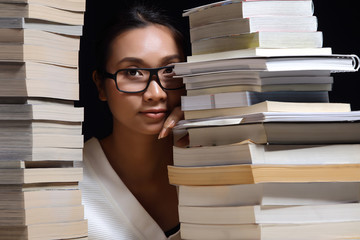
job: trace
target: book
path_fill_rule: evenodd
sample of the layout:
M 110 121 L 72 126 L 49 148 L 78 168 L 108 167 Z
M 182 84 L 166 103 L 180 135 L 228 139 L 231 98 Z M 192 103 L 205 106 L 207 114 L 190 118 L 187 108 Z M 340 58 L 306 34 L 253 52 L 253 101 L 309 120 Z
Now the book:
M 0 44 L 0 62 L 17 62 L 32 61 L 57 65 L 69 67 L 78 67 L 78 51 L 72 51 L 64 50 L 52 47 L 34 45 L 10 44 L 6 44 L 2 43 L 4 44 Z
M 0 162 L 4 160 L 13 161 L 71 161 L 81 161 L 83 158 L 82 148 L 74 148 L 52 147 L 22 147 L 13 146 L 9 147 L 0 147 Z
M 209 146 L 184 148 L 173 146 L 173 159 L 175 166 L 205 166 L 220 165 L 243 164 L 295 164 L 299 165 L 306 164 L 329 164 L 360 163 L 360 144 L 343 144 L 321 145 L 265 145 L 255 144 L 249 141 L 246 141 L 227 145 Z
M 35 4 L 47 6 L 60 9 L 72 11 L 77 12 L 85 12 L 85 5 L 86 1 L 84 0 L 1 0 L 0 3 L 5 3 L 20 4 L 18 3 L 27 4 Z
M 187 62 L 189 63 L 205 61 L 209 61 L 230 59 L 234 58 L 255 57 L 269 57 L 292 56 L 326 56 L 332 54 L 332 49 L 328 47 L 324 47 L 320 48 L 280 48 L 276 49 L 254 48 L 235 50 L 225 51 L 213 53 L 202 54 L 187 56 Z
M 244 107 L 226 108 L 213 109 L 199 110 L 194 110 L 184 111 L 184 117 L 186 120 L 208 118 L 220 117 L 225 116 L 235 116 L 248 114 L 262 112 L 320 112 L 351 112 L 350 104 L 344 103 L 313 103 L 291 102 L 268 101 L 264 101 L 259 103 Z
M 240 206 L 218 207 L 201 207 L 179 206 L 179 216 L 180 222 L 186 223 L 209 224 L 281 224 L 294 224 L 311 223 L 334 222 L 338 222 L 359 221 L 360 215 L 360 203 L 346 203 L 342 204 L 319 205 L 299 206 L 261 206 L 257 205 L 253 206 Z
M 17 146 L 15 147 L 20 148 L 24 148 L 39 147 L 44 148 L 44 147 L 67 148 L 83 148 L 83 135 L 52 134 L 29 134 L 23 133 L 3 132 L 0 136 L 1 147 L 5 147 L 5 148 Z
M 176 75 L 182 75 L 195 74 L 209 72 L 213 72 L 235 70 L 245 70 L 268 71 L 272 72 L 275 71 L 319 71 L 328 70 L 332 72 L 353 72 L 359 70 L 359 58 L 355 55 L 330 55 L 326 56 L 304 56 L 270 57 L 241 57 L 237 58 L 213 60 L 194 62 L 182 62 L 173 64 Z
M 82 180 L 82 168 L 66 167 L 62 168 L 0 168 L 0 180 L 2 184 L 16 184 L 37 183 L 63 182 L 78 182 Z
M 322 32 L 267 32 L 263 32 L 245 33 L 214 37 L 193 41 L 191 45 L 192 55 L 213 53 L 227 51 L 244 49 L 261 48 L 321 48 L 323 45 L 323 37 Z
M 294 16 L 312 16 L 314 12 L 314 9 L 312 1 L 243 1 L 239 2 L 235 1 L 226 1 L 202 6 L 191 9 L 184 12 L 183 16 L 188 16 L 190 28 L 203 25 L 209 24 L 209 23 L 227 19 L 242 18 L 247 18 L 255 16 L 283 15 Z
M 209 109 L 226 108 L 241 107 L 245 107 L 265 101 L 272 101 L 295 102 L 307 102 L 328 103 L 329 99 L 328 92 L 326 91 L 319 92 L 313 91 L 302 92 L 298 91 L 288 91 L 266 92 L 251 92 L 248 91 L 244 92 L 230 92 L 211 94 L 191 96 L 181 96 L 181 108 L 183 111 L 198 110 Z
M 257 92 L 261 93 L 270 92 L 328 92 L 332 90 L 332 83 L 322 84 L 285 84 L 263 85 L 232 85 L 215 87 L 201 88 L 191 89 L 187 89 L 187 96 L 193 96 L 219 94 L 223 93 L 242 92 Z
M 317 18 L 314 16 L 257 16 L 259 17 L 238 18 L 215 22 L 190 29 L 190 37 L 191 43 L 201 39 L 211 38 L 215 37 L 224 36 L 234 35 L 243 33 L 258 32 L 313 32 L 317 31 Z
M 30 98 L 25 100 L 21 99 L 20 98 L 20 102 L 14 103 L 4 103 L 0 104 L 0 120 L 11 120 L 9 121 L 18 120 L 49 120 L 71 122 L 82 122 L 84 118 L 83 114 L 84 110 L 82 107 L 74 107 L 74 103 L 70 101 L 51 99 L 36 99 Z M 7 99 L 2 101 L 11 101 L 11 98 L 5 98 Z M 0 100 L 1 103 L 1 97 Z
M 62 49 L 68 51 L 79 51 L 80 47 L 80 36 L 68 36 L 35 29 L 10 29 L 0 28 L 0 43 L 2 44 L 6 43 L 11 44 L 16 44 L 33 45 L 46 46 L 51 48 Z
M 3 97 L 26 97 L 35 98 L 39 97 L 46 98 L 51 98 L 67 100 L 79 100 L 80 96 L 80 88 L 79 83 L 62 82 L 51 79 L 51 81 L 47 80 L 34 80 L 10 79 L 5 80 L 0 80 L 0 95 Z
M 80 221 L 84 219 L 84 207 L 81 205 L 74 205 L 76 206 L 54 207 L 43 207 L 24 209 L 0 209 L 0 225 L 5 226 L 16 226 L 37 224 L 69 222 Z
M 169 183 L 175 185 L 205 186 L 214 185 L 225 185 L 248 184 L 276 182 L 285 182 L 289 183 L 302 182 L 356 182 L 360 181 L 360 164 L 329 164 L 289 165 L 268 165 L 270 164 L 262 165 L 240 164 L 238 165 L 206 166 L 198 167 L 188 167 L 168 166 Z
M 26 80 L 43 81 L 47 80 L 49 82 L 74 83 L 79 83 L 78 76 L 78 67 L 66 67 L 55 65 L 28 61 L 24 62 L 8 62 L 0 61 L 0 84 L 10 84 L 10 81 L 25 83 Z M 52 76 L 50 81 L 49 76 Z
M 81 122 L 71 122 L 49 121 L 42 121 L 32 120 L 34 121 L 26 120 L 18 120 L 8 121 L 0 121 L 0 132 L 3 133 L 12 134 L 10 133 L 17 134 L 52 134 L 75 135 L 82 135 L 82 126 Z
M 292 122 L 282 122 L 278 120 L 274 122 L 252 123 L 220 126 L 196 127 L 187 129 L 190 141 L 189 146 L 202 146 L 223 145 L 235 143 L 249 139 L 258 144 L 316 144 L 349 144 L 360 143 L 360 122 L 356 121 L 327 122 L 321 121 L 314 122 L 310 121 Z M 321 119 L 327 119 L 325 117 Z
M 44 240 L 47 239 L 88 239 L 83 236 L 87 236 L 87 220 L 79 220 L 81 221 L 66 222 L 52 223 L 36 224 L 24 226 L 0 226 L 0 235 L 3 239 L 12 240 L 17 240 L 40 239 Z
M 0 18 L 0 28 L 4 28 L 25 29 L 32 29 L 44 31 L 61 34 L 73 36 L 82 36 L 83 32 L 83 26 L 81 25 L 70 25 L 45 21 L 35 19 L 27 18 Z
M 0 15 L 5 18 L 30 18 L 48 21 L 53 22 L 66 24 L 73 25 L 84 25 L 84 13 L 80 12 L 68 11 L 40 4 L 26 3 L 16 3 L 18 4 L 10 3 L 0 3 Z M 60 3 L 63 1 L 56 1 Z
M 347 222 L 330 222 L 322 223 L 300 224 L 234 224 L 230 225 L 220 224 L 203 224 L 181 223 L 181 235 L 184 239 L 203 240 L 216 240 L 220 239 L 243 240 L 300 240 L 309 239 L 326 240 L 349 239 L 359 239 L 360 221 L 349 221 Z
M 235 70 L 231 71 L 215 72 L 210 72 L 198 74 L 192 74 L 188 75 L 178 76 L 176 77 L 181 77 L 186 85 L 187 90 L 215 87 L 225 86 L 246 85 L 274 85 L 297 84 L 326 84 L 333 83 L 333 77 L 331 76 L 329 71 L 310 71 L 276 72 L 250 71 Z
M 308 183 L 269 183 L 249 184 L 231 185 L 209 186 L 186 186 L 182 185 L 178 186 L 179 190 L 179 205 L 182 206 L 232 206 L 246 206 L 253 205 L 272 206 L 317 205 L 329 204 L 352 203 L 360 201 L 360 190 L 358 182 L 310 182 Z
M 17 191 L 10 189 L 0 191 L 0 209 L 8 209 L 6 210 L 14 209 L 18 210 L 21 209 L 42 208 L 53 207 L 70 206 L 81 205 L 81 191 L 78 189 L 58 189 L 54 188 L 52 189 L 49 187 L 48 189 L 38 190 L 33 190 L 29 191 L 25 189 L 21 189 Z

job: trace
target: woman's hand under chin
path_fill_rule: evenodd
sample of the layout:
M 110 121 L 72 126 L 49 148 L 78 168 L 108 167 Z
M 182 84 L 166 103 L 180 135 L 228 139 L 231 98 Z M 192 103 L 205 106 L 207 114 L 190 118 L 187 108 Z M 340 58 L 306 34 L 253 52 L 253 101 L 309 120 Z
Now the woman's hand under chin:
M 179 105 L 177 108 L 176 106 L 165 121 L 162 129 L 159 134 L 158 139 L 161 139 L 167 137 L 178 122 L 184 118 L 184 114 Z M 184 135 L 180 136 L 175 139 L 174 145 L 179 147 L 183 147 L 187 146 L 189 141 L 188 137 L 188 133 Z

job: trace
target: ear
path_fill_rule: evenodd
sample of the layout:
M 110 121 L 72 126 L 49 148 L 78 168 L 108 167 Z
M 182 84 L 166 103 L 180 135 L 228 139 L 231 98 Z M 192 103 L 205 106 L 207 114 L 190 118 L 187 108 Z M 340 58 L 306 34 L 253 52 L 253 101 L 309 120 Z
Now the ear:
M 105 91 L 104 84 L 103 80 L 99 77 L 99 75 L 95 69 L 92 74 L 93 81 L 95 84 L 97 88 L 98 92 L 98 96 L 101 101 L 107 101 L 106 93 Z

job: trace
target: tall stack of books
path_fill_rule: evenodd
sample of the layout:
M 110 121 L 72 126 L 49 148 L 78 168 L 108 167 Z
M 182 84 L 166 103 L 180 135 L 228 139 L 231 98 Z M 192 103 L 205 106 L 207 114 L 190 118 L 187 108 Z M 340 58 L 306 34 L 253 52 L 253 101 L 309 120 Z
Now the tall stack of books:
M 85 8 L 85 0 L 56 0 L 52 1 L 36 0 L 0 0 L 0 236 L 0 240 L 39 239 L 87 239 L 87 222 L 84 218 L 84 212 L 78 182 L 82 180 L 82 169 L 74 166 L 76 162 L 82 161 L 83 137 L 82 133 L 83 109 L 74 106 L 74 102 L 79 99 L 78 58 Z
M 188 10 L 184 15 L 189 16 L 193 55 L 188 57 L 188 62 L 175 64 L 175 73 L 184 80 L 189 94 L 181 99 L 186 118 L 175 127 L 175 131 L 188 131 L 190 143 L 187 148 L 174 147 L 174 166 L 168 166 L 170 183 L 179 186 L 179 214 L 181 225 L 181 235 L 183 239 L 340 239 L 360 238 L 360 111 L 351 111 L 349 103 L 330 103 L 328 97 L 333 82 L 332 73 L 358 71 L 360 61 L 356 55 L 333 55 L 331 49 L 322 47 L 322 33 L 317 31 L 312 1 L 290 0 L 275 1 L 255 0 L 251 1 L 225 1 Z

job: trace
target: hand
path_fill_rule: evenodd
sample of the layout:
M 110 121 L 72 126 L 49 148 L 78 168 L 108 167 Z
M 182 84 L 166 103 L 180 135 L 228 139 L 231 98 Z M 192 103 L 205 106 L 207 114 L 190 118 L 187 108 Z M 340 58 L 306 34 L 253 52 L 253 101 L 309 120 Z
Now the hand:
M 166 137 L 167 136 L 168 136 L 172 129 L 180 120 L 184 118 L 184 114 L 181 110 L 181 108 L 179 105 L 177 108 L 176 106 L 165 121 L 162 129 L 158 137 L 158 139 L 161 139 Z M 186 146 L 188 143 L 188 135 L 185 135 L 178 139 L 175 143 L 176 146 Z

